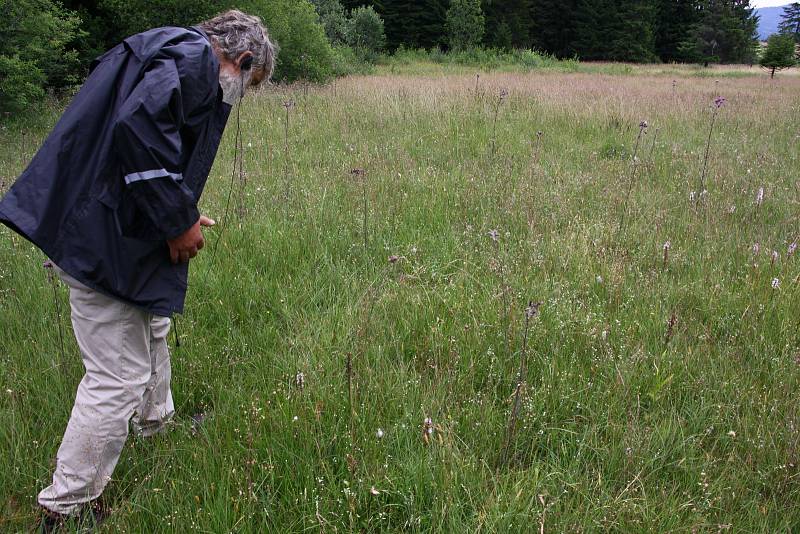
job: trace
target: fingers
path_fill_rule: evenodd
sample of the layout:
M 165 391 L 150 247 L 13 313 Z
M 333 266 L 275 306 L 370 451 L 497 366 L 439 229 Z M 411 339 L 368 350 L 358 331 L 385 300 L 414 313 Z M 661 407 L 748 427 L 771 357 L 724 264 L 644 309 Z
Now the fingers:
M 215 225 L 217 223 L 212 219 L 210 218 L 205 216 L 201 216 L 199 220 L 200 225 L 206 227 L 210 227 Z

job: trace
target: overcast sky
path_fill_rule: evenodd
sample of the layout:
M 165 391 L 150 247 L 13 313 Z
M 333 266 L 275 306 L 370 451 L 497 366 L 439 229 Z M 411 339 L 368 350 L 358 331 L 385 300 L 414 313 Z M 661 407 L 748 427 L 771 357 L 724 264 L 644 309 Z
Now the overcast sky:
M 751 0 L 750 4 L 755 7 L 759 8 L 761 7 L 778 6 L 782 6 L 792 2 L 789 0 Z

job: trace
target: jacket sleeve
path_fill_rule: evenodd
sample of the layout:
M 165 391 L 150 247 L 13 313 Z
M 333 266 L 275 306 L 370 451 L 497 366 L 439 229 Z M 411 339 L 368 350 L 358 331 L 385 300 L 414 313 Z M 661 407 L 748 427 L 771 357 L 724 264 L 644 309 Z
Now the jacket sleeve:
M 143 77 L 121 107 L 113 133 L 114 145 L 120 160 L 125 187 L 129 190 L 140 212 L 147 216 L 158 234 L 152 237 L 159 239 L 171 239 L 180 235 L 196 223 L 199 218 L 196 199 L 192 191 L 184 183 L 182 173 L 182 148 L 181 127 L 193 109 L 186 109 L 187 103 L 198 99 L 188 93 L 199 88 L 183 87 L 175 61 L 171 58 L 160 58 L 153 61 Z

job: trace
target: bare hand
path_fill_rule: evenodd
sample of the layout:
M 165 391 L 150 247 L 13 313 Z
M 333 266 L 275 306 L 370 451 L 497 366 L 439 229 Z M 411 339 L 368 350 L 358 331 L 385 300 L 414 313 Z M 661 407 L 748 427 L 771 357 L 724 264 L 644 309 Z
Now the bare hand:
M 205 216 L 200 216 L 199 220 L 189 229 L 178 237 L 167 241 L 169 247 L 171 260 L 174 264 L 187 262 L 196 256 L 199 250 L 203 248 L 205 241 L 201 230 L 201 226 L 208 227 L 215 225 L 215 221 Z

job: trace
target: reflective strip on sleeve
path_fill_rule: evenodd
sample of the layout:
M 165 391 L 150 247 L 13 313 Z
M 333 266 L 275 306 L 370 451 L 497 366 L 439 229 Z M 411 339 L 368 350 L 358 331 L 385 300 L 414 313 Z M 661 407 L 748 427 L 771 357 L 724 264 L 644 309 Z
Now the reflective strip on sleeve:
M 170 176 L 175 182 L 181 182 L 183 179 L 182 174 L 178 173 L 171 173 L 163 169 L 157 169 L 155 170 L 151 170 L 133 173 L 129 174 L 124 177 L 125 183 L 129 185 L 134 182 L 160 178 Z

